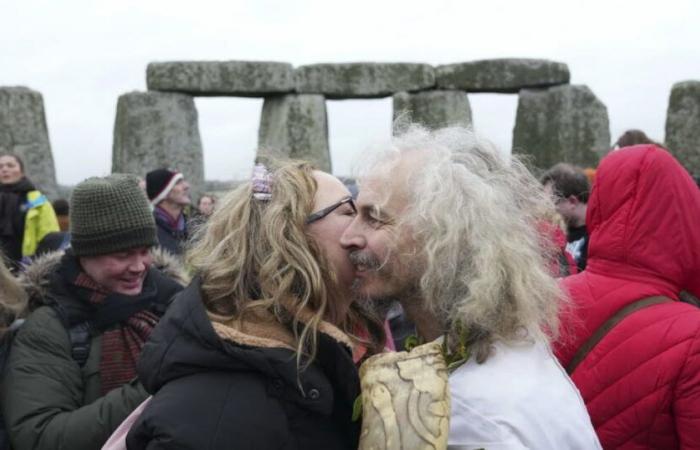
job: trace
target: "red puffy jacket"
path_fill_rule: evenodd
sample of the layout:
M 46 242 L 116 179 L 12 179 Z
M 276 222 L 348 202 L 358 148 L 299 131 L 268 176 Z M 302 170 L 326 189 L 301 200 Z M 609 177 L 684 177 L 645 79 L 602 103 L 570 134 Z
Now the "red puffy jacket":
M 581 392 L 601 442 L 606 449 L 700 449 L 700 308 L 678 301 L 679 291 L 686 290 L 696 296 L 700 295 L 700 192 L 688 173 L 664 150 L 650 144 L 621 149 L 611 153 L 601 162 L 588 206 L 586 222 L 590 237 L 587 269 L 580 274 L 563 279 L 562 284 L 573 300 L 572 310 L 561 319 L 564 325 L 561 341 L 555 345 L 555 353 L 565 368 L 579 348 L 602 323 L 621 308 L 645 297 L 662 295 L 677 301 L 647 307 L 628 316 L 607 334 L 579 365 L 571 377 Z

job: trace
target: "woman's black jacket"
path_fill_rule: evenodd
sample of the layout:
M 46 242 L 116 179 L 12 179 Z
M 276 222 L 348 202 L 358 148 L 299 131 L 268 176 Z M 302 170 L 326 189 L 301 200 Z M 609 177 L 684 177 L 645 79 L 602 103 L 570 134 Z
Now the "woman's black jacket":
M 131 429 L 127 438 L 128 449 L 227 449 L 265 450 L 270 449 L 357 449 L 360 424 L 351 420 L 353 403 L 359 394 L 359 380 L 349 349 L 329 336 L 319 332 L 318 355 L 315 362 L 297 376 L 297 364 L 294 352 L 283 348 L 252 347 L 220 338 L 214 330 L 201 301 L 199 282 L 195 281 L 177 297 L 143 349 L 139 367 L 139 376 L 146 389 L 155 396 Z

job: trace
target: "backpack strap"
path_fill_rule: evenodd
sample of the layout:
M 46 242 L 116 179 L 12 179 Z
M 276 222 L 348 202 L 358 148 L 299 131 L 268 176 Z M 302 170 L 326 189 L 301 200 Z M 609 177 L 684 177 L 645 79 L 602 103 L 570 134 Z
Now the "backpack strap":
M 77 324 L 68 329 L 68 332 L 71 345 L 71 353 L 74 360 L 78 363 L 80 367 L 84 366 L 88 358 L 90 351 L 91 338 L 90 325 L 88 321 Z
M 600 326 L 578 350 L 569 363 L 566 368 L 567 374 L 572 375 L 575 370 L 590 352 L 613 328 L 629 315 L 641 309 L 654 305 L 673 301 L 665 296 L 653 296 L 651 297 L 643 298 L 624 307 L 619 310 Z
M 62 323 L 68 334 L 71 347 L 71 356 L 77 362 L 80 367 L 84 366 L 89 356 L 92 335 L 90 322 L 83 317 L 81 321 L 77 322 L 69 320 L 69 315 L 66 309 L 58 302 L 54 301 L 49 304 L 57 313 Z M 80 317 L 75 318 L 80 320 Z

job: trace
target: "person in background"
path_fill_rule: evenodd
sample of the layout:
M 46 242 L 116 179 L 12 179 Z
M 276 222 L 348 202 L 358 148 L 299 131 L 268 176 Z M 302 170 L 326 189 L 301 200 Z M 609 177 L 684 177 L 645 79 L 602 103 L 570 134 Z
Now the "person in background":
M 209 194 L 205 194 L 200 197 L 197 203 L 196 211 L 189 217 L 188 226 L 190 235 L 195 236 L 199 228 L 206 223 L 213 212 L 217 201 L 216 197 Z
M 26 318 L 13 339 L 2 379 L 2 409 L 13 450 L 93 450 L 101 447 L 116 428 L 148 395 L 136 375 L 135 366 L 143 345 L 185 280 L 181 270 L 174 264 L 167 274 L 155 268 L 151 248 L 157 244 L 155 223 L 147 200 L 131 176 L 115 174 L 104 178 L 89 178 L 75 187 L 71 200 L 71 250 L 43 256 L 27 267 L 20 279 L 29 297 L 16 314 L 18 318 Z
M 33 260 L 34 260 L 46 254 L 58 251 L 64 251 L 70 247 L 70 233 L 64 232 L 53 232 L 47 234 L 41 241 L 37 247 Z
M 700 230 L 698 223 L 700 208 L 700 192 L 684 168 L 665 150 L 652 144 L 624 148 L 610 153 L 600 163 L 588 207 L 587 224 L 590 235 L 587 269 L 580 274 L 565 278 L 561 283 L 573 302 L 570 313 L 562 316 L 562 338 L 554 345 L 555 353 L 580 390 L 602 444 L 607 449 L 700 449 L 700 308 L 680 301 L 684 291 L 697 297 L 700 293 Z
M 624 132 L 618 139 L 615 143 L 612 149 L 618 149 L 631 146 L 642 144 L 652 144 L 662 148 L 664 147 L 662 145 L 654 141 L 646 135 L 643 131 L 636 129 L 631 129 Z
M 59 231 L 59 225 L 55 214 L 50 202 L 41 192 L 37 190 L 30 180 L 26 178 L 24 164 L 20 157 L 13 154 L 0 154 L 0 245 L 12 269 L 17 271 L 23 262 L 27 263 L 34 254 L 39 243 L 47 233 Z
M 70 227 L 69 212 L 70 208 L 69 203 L 66 199 L 58 199 L 51 202 L 58 221 L 61 232 L 69 232 Z
M 70 214 L 69 202 L 65 199 L 56 199 L 52 204 L 58 220 L 60 231 L 48 233 L 38 244 L 33 260 L 34 259 L 48 253 L 65 250 L 70 247 L 70 223 L 69 212 Z
M 191 204 L 190 192 L 190 186 L 181 173 L 167 169 L 156 169 L 146 174 L 146 189 L 148 198 L 154 208 L 153 212 L 157 227 L 157 233 L 159 245 L 175 255 L 183 255 L 184 247 L 188 237 L 188 229 L 187 218 L 184 212 L 186 207 Z
M 595 181 L 596 171 L 596 169 L 592 167 L 587 167 L 583 169 L 584 176 L 585 175 L 589 181 L 589 185 L 592 187 Z
M 351 194 L 338 179 L 303 162 L 284 162 L 255 166 L 253 178 L 225 196 L 196 240 L 188 258 L 197 273 L 195 280 L 178 298 L 144 348 L 139 366 L 139 377 L 153 397 L 131 429 L 126 439 L 128 449 L 255 449 L 259 450 L 286 449 L 357 449 L 360 423 L 352 420 L 354 403 L 359 393 L 359 381 L 351 350 L 356 344 L 370 345 L 368 356 L 381 350 L 381 323 L 367 315 L 351 294 L 353 267 L 339 243 L 340 235 L 356 214 Z M 355 332 L 365 328 L 373 338 L 363 342 Z
M 217 200 L 215 196 L 207 194 L 200 197 L 200 198 L 197 204 L 197 210 L 199 214 L 203 216 L 208 218 L 213 213 Z
M 588 239 L 586 228 L 586 218 L 587 204 L 590 191 L 590 185 L 587 177 L 580 168 L 565 163 L 558 163 L 541 176 L 541 182 L 547 192 L 551 194 L 554 200 L 556 210 L 565 221 L 567 228 L 567 241 L 566 250 L 574 257 L 579 272 L 584 270 L 586 266 Z

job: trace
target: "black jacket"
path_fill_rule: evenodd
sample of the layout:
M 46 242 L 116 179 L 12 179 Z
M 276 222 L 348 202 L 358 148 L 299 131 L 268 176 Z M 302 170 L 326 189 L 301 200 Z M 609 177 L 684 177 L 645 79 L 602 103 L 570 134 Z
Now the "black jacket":
M 155 396 L 131 429 L 127 438 L 128 449 L 256 449 L 357 449 L 360 423 L 351 421 L 353 403 L 359 394 L 359 380 L 349 349 L 320 332 L 317 360 L 297 377 L 296 358 L 292 351 L 282 348 L 251 347 L 220 338 L 214 329 L 202 304 L 199 283 L 195 280 L 180 296 L 163 318 L 143 350 L 139 366 L 139 376 L 147 390 Z

